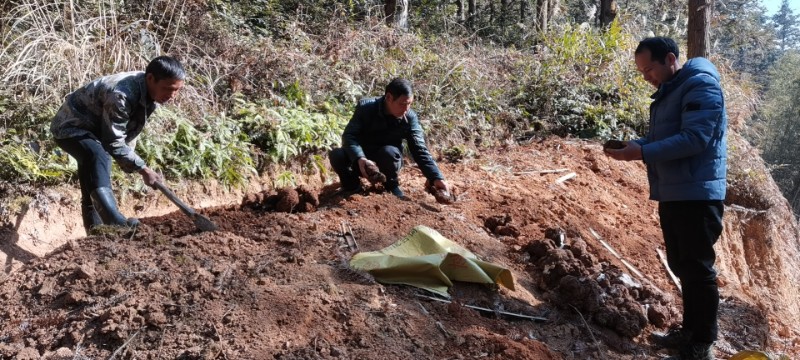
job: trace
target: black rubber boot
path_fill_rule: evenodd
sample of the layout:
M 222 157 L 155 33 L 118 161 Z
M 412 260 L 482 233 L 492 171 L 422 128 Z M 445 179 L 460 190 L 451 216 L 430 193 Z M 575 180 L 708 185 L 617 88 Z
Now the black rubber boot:
M 87 205 L 82 205 L 81 209 L 82 213 L 83 224 L 87 235 L 92 234 L 92 230 L 95 226 L 103 224 L 102 220 L 92 204 Z
M 104 224 L 120 226 L 135 227 L 139 225 L 138 219 L 124 217 L 119 211 L 112 190 L 107 187 L 101 187 L 92 192 L 91 196 L 94 207 Z
M 692 333 L 682 328 L 672 328 L 666 333 L 652 333 L 650 336 L 650 341 L 659 348 L 679 349 L 690 343 Z

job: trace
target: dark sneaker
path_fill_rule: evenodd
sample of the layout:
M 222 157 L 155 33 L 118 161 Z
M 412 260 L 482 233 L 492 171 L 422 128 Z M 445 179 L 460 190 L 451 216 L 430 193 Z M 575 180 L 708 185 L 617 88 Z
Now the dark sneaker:
M 395 196 L 399 198 L 404 199 L 405 197 L 404 193 L 399 186 L 397 186 L 390 189 L 389 190 L 390 193 Z
M 674 328 L 665 333 L 652 333 L 650 336 L 650 341 L 659 348 L 679 349 L 686 345 L 690 342 L 691 334 L 681 328 Z
M 664 360 L 715 360 L 712 349 L 712 343 L 699 343 L 693 342 L 683 346 L 680 350 L 678 355 L 673 356 L 662 359 Z

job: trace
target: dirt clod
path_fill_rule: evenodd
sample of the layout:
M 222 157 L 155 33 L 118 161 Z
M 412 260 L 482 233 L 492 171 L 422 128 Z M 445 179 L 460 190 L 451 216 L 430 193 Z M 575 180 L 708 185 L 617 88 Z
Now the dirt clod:
M 277 191 L 265 191 L 245 195 L 242 200 L 241 208 L 264 211 L 273 211 L 291 213 L 295 212 L 306 213 L 316 211 L 320 203 L 318 194 L 307 186 L 302 185 L 296 188 L 282 188 Z
M 606 149 L 621 149 L 625 147 L 625 143 L 624 142 L 619 140 L 612 139 L 607 141 L 603 144 L 603 148 Z
M 386 176 L 382 173 L 380 171 L 377 165 L 373 162 L 367 162 L 364 167 L 367 177 L 368 181 L 373 184 L 377 184 L 386 182 Z
M 445 204 L 452 204 L 456 202 L 458 198 L 456 194 L 452 191 L 448 191 L 443 189 L 439 189 L 432 187 L 428 190 L 434 197 L 438 203 Z
M 648 314 L 644 314 L 645 304 L 660 305 L 661 312 L 654 313 L 654 319 L 663 325 L 668 320 L 668 314 L 663 310 L 667 307 L 661 304 L 665 296 L 642 296 L 646 294 L 652 294 L 652 288 L 647 292 L 637 290 L 642 287 L 616 266 L 598 262 L 587 250 L 586 243 L 579 239 L 562 248 L 556 248 L 551 239 L 533 241 L 527 246 L 527 250 L 536 269 L 537 284 L 546 292 L 555 305 L 573 308 L 599 325 L 611 329 L 621 336 L 631 338 L 638 336 L 648 323 Z M 552 237 L 561 238 L 562 232 L 553 230 L 547 233 Z

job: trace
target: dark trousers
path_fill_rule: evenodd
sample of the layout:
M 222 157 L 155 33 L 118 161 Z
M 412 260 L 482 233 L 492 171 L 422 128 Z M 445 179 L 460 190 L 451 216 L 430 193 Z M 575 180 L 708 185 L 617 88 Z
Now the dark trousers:
M 375 162 L 381 172 L 385 175 L 387 180 L 384 184 L 385 189 L 393 189 L 399 185 L 398 174 L 402 166 L 402 152 L 398 147 L 387 145 L 375 148 L 363 148 L 366 158 Z M 329 159 L 332 167 L 339 177 L 342 189 L 354 189 L 360 185 L 359 175 L 361 176 L 357 161 L 351 161 L 344 149 L 338 148 L 332 150 L 329 154 Z
M 64 139 L 55 139 L 57 145 L 77 160 L 78 168 L 78 174 L 81 191 L 81 207 L 83 218 L 84 226 L 88 231 L 93 225 L 103 224 L 99 216 L 95 210 L 91 198 L 91 193 L 96 189 L 102 187 L 111 187 L 110 172 L 111 174 L 111 161 L 110 157 L 98 140 L 90 136 L 79 137 Z
M 670 268 L 679 278 L 682 286 L 683 310 L 683 328 L 691 332 L 693 341 L 707 343 L 717 340 L 718 322 L 719 293 L 717 283 L 717 274 L 714 268 L 716 255 L 713 247 L 722 232 L 722 221 L 724 206 L 722 201 L 680 201 L 676 202 L 659 202 L 659 215 L 667 253 L 667 260 Z

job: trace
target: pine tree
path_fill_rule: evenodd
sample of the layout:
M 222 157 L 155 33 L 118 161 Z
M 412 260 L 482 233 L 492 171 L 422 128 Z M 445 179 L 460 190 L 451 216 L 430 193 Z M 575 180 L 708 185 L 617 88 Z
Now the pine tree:
M 788 0 L 782 0 L 781 7 L 776 14 L 771 17 L 774 24 L 777 39 L 780 45 L 780 48 L 782 52 L 789 48 L 795 47 L 800 39 L 800 28 L 798 28 L 798 19 L 800 16 L 794 14 L 789 5 Z

